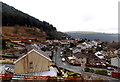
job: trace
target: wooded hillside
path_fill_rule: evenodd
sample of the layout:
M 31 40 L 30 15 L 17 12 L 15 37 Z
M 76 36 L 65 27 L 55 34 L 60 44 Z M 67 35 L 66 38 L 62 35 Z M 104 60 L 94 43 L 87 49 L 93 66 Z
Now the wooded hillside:
M 52 39 L 60 39 L 62 37 L 60 33 L 60 37 L 59 34 L 58 32 L 57 34 L 57 30 L 56 27 L 55 27 L 51 24 L 49 24 L 49 23 L 45 21 L 41 21 L 38 19 L 25 13 L 23 13 L 23 12 L 18 10 L 13 7 L 6 4 L 2 2 L 0 2 L 1 5 L 2 3 L 2 11 L 1 10 L 0 12 L 2 12 L 2 22 L 2 26 L 11 26 L 9 27 L 14 26 L 21 26 L 33 28 L 34 27 L 35 29 L 35 27 L 40 29 L 41 31 L 46 32 L 47 36 L 47 38 Z M 55 33 L 57 37 L 55 37 L 54 38 L 53 33 Z

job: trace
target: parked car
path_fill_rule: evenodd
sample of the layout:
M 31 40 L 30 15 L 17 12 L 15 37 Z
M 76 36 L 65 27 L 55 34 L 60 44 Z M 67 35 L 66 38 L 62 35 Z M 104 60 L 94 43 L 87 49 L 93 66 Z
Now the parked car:
M 62 53 L 60 56 L 61 57 L 63 57 Z
M 63 54 L 62 50 L 60 53 L 61 54 Z
M 65 58 L 62 58 L 62 61 L 65 62 Z
M 114 68 L 110 67 L 107 67 L 107 70 L 111 70 L 114 71 Z
M 11 70 L 8 66 L 7 68 L 6 66 L 5 71 L 11 71 Z

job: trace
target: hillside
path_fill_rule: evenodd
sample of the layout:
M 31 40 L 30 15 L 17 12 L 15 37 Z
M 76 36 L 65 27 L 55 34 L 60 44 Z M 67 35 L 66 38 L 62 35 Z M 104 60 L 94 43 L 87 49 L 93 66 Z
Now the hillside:
M 2 36 L 6 37 L 10 37 L 8 38 L 13 37 L 36 37 L 37 38 L 42 37 L 46 37 L 46 33 L 42 31 L 38 28 L 32 27 L 34 28 L 31 28 L 23 26 L 3 26 L 2 29 Z M 9 31 L 8 32 L 8 30 L 9 30 Z
M 118 41 L 118 36 L 119 38 L 118 34 L 113 33 L 115 34 L 111 33 L 106 33 L 94 32 L 90 32 L 86 31 L 88 32 L 84 31 L 72 31 L 74 32 L 70 31 L 72 32 L 64 32 L 67 34 L 73 37 L 74 38 L 79 38 L 86 39 L 84 38 L 92 40 L 95 39 L 100 39 L 102 41 L 110 41 L 108 42 L 113 41 Z
M 64 35 L 63 33 L 59 34 L 57 31 L 56 27 L 55 27 L 51 24 L 49 24 L 49 23 L 45 21 L 41 21 L 34 17 L 22 12 L 23 11 L 20 11 L 11 6 L 8 5 L 2 2 L 0 2 L 1 5 L 2 3 L 2 11 L 1 10 L 0 12 L 2 12 L 2 20 L 3 31 L 5 30 L 3 29 L 7 29 L 3 27 L 9 27 L 11 29 L 12 29 L 11 27 L 14 27 L 14 30 L 17 30 L 22 28 L 23 29 L 24 26 L 24 30 L 29 29 L 29 32 L 25 32 L 27 33 L 23 36 L 27 36 L 25 35 L 29 36 L 29 34 L 26 34 L 30 32 L 32 33 L 38 37 L 41 36 L 40 34 L 46 32 L 44 33 L 46 33 L 46 37 L 49 39 L 62 39 L 60 38 Z M 37 29 L 37 27 L 40 31 L 40 33 L 39 35 L 38 31 L 34 30 L 32 32 L 32 28 L 35 29 Z M 57 36 L 53 36 L 53 33 L 57 34 L 55 35 Z M 10 35 L 13 34 L 15 33 L 10 33 Z M 23 31 L 20 33 L 23 34 L 25 33 L 22 33 Z M 31 32 L 30 30 L 31 27 Z M 3 33 L 5 33 L 4 31 Z

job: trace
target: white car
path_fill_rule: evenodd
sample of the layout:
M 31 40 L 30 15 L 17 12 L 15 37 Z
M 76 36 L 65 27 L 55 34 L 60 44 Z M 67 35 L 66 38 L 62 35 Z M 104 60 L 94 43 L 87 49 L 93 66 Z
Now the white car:
M 63 63 L 65 60 L 65 58 L 62 58 Z
M 11 69 L 8 67 L 5 68 L 6 71 L 10 71 Z
M 100 63 L 96 63 L 96 65 L 100 65 Z
M 63 57 L 62 53 L 60 56 L 61 57 Z
M 115 69 L 111 67 L 107 67 L 107 70 L 113 70 L 114 72 Z

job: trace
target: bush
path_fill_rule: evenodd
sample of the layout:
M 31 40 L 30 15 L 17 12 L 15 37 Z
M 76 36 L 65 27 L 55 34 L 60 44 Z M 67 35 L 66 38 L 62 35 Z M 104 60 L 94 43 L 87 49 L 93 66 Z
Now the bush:
M 94 73 L 94 69 L 90 69 L 90 71 L 88 72 Z
M 108 71 L 106 70 L 101 70 L 101 74 L 104 75 L 108 75 Z
M 100 71 L 102 70 L 96 70 L 95 72 L 96 74 L 100 74 Z
M 84 72 L 90 72 L 90 68 L 88 67 L 87 66 L 84 70 L 86 71 Z
M 9 43 L 9 45 L 16 45 L 13 43 Z
M 0 64 L 13 64 L 13 62 L 0 62 Z
M 107 75 L 108 74 L 107 70 L 96 70 L 95 72 L 96 74 Z

